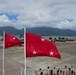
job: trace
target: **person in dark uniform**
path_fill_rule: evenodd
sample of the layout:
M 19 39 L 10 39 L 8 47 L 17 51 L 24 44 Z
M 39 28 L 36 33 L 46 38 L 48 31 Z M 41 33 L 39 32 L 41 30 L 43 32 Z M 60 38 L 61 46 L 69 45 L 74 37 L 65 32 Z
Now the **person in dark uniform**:
M 59 73 L 60 69 L 57 70 L 57 75 L 59 75 Z

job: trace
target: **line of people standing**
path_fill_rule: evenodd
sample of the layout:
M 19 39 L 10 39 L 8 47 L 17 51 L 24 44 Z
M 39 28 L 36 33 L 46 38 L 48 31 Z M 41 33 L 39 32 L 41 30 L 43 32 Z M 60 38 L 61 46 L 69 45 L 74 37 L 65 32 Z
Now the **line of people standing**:
M 52 69 L 48 66 L 46 70 L 42 70 L 41 68 L 35 72 L 35 75 L 76 75 L 75 70 L 73 66 L 69 67 L 65 66 L 64 68 L 60 68 L 58 69 L 55 67 Z

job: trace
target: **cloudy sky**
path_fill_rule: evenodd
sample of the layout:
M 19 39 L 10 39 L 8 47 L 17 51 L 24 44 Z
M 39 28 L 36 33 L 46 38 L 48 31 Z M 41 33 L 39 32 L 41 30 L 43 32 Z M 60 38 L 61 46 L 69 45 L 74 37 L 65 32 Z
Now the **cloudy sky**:
M 27 27 L 39 27 L 41 26 L 50 27 L 64 29 L 72 29 L 76 30 L 76 0 L 0 0 L 0 26 L 15 26 L 17 28 L 21 28 L 25 25 Z

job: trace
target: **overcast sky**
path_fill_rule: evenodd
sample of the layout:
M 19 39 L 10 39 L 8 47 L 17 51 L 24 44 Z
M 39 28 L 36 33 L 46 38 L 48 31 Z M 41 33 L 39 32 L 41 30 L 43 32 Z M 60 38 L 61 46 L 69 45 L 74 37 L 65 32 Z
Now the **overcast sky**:
M 50 27 L 64 29 L 72 29 L 76 30 L 76 0 L 0 0 L 0 26 L 14 26 L 18 28 L 21 28 L 24 24 L 27 27 L 39 27 L 41 26 Z

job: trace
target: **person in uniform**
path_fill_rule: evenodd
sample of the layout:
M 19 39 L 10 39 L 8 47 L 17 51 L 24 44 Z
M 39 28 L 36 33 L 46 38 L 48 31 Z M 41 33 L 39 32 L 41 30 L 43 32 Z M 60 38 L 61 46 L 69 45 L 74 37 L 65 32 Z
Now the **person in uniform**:
M 47 66 L 46 75 L 50 75 L 50 68 L 51 67 Z
M 60 75 L 63 75 L 63 71 L 61 69 L 60 71 Z
M 69 75 L 69 69 L 66 65 L 63 71 L 64 75 Z
M 38 70 L 37 70 L 35 74 L 38 75 L 43 75 L 43 72 L 41 68 Z
M 53 70 L 53 75 L 57 75 L 57 71 L 55 66 Z
M 72 75 L 76 74 L 74 73 L 75 71 L 74 67 L 72 65 L 71 67 L 71 75 Z

